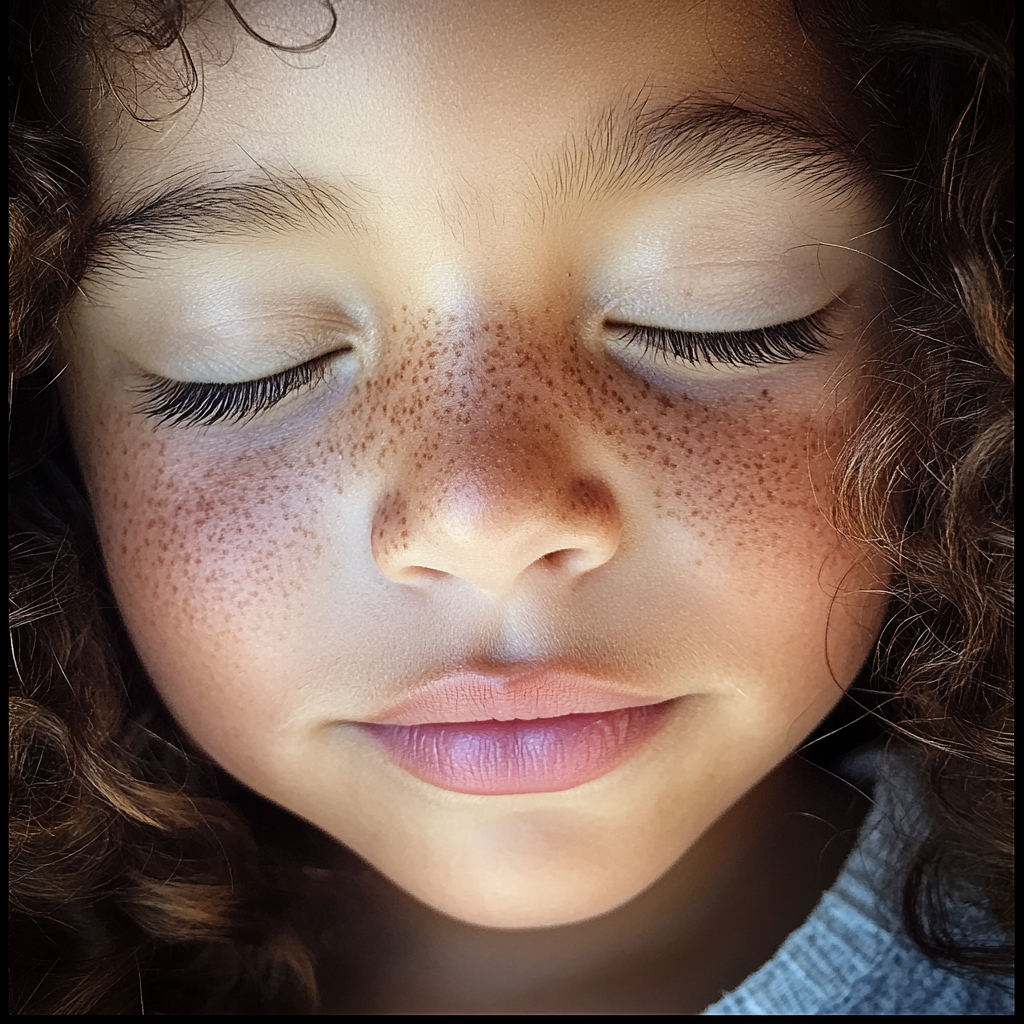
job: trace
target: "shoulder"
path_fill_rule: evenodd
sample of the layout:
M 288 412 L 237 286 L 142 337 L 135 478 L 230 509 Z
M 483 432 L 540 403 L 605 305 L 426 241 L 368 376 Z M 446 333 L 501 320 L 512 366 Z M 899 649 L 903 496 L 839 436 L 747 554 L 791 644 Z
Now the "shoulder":
M 862 880 L 851 873 L 840 878 L 801 928 L 792 934 L 770 961 L 735 990 L 704 1011 L 707 1015 L 732 1014 L 773 1015 L 892 1014 L 1013 1014 L 1015 988 L 1011 979 L 941 968 L 927 959 L 900 929 L 881 919 Z
M 894 942 L 885 961 L 875 965 L 852 986 L 847 995 L 833 1006 L 824 1007 L 816 1012 L 832 1014 L 889 1014 L 900 1015 L 923 1014 L 989 1015 L 1014 1014 L 1014 984 L 1012 979 L 967 972 L 954 972 L 937 967 L 907 942 Z
M 940 967 L 928 959 L 905 934 L 891 900 L 898 871 L 901 839 L 912 822 L 913 787 L 910 775 L 889 764 L 876 775 L 875 805 L 862 827 L 857 843 L 833 886 L 823 896 L 807 920 L 787 938 L 775 955 L 737 988 L 703 1011 L 706 1015 L 959 1014 L 1013 1014 L 1014 988 L 1012 979 Z M 964 927 L 983 938 L 988 923 L 977 910 L 964 906 L 961 917 Z
M 737 989 L 704 1011 L 708 1015 L 932 1015 L 1009 1015 L 1014 1013 L 1014 981 L 980 974 L 957 973 L 935 966 L 907 941 L 891 937 L 891 941 L 875 943 L 876 956 L 866 960 L 845 944 L 825 941 L 815 947 L 780 950 L 765 973 L 758 972 Z

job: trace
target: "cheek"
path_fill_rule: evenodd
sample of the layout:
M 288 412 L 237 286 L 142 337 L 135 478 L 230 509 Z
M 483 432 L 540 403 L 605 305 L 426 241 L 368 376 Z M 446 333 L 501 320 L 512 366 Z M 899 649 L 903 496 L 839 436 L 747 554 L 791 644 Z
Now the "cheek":
M 750 695 L 758 694 L 767 704 L 787 698 L 793 703 L 836 696 L 834 681 L 851 682 L 875 642 L 886 600 L 881 595 L 885 569 L 874 556 L 840 538 L 830 521 L 834 497 L 830 486 L 836 457 L 856 412 L 852 400 L 841 410 L 812 393 L 799 401 L 776 396 L 768 389 L 712 407 L 687 398 L 647 394 L 641 389 L 630 400 L 658 409 L 649 422 L 633 426 L 623 459 L 641 463 L 635 479 L 649 493 L 648 531 L 662 540 L 651 545 L 672 569 L 662 590 L 677 594 L 677 615 L 668 632 L 684 623 L 693 645 L 724 653 L 704 658 L 709 663 L 718 660 Z
M 669 396 L 642 388 L 617 388 L 606 379 L 601 390 L 622 407 L 616 425 L 623 463 L 637 462 L 656 517 L 687 525 L 697 537 L 710 541 L 713 537 L 742 549 L 752 534 L 757 534 L 759 544 L 789 550 L 794 534 L 823 531 L 828 498 L 822 489 L 828 467 L 816 453 L 826 435 L 825 414 L 779 404 L 766 388 L 756 395 L 736 397 L 712 406 L 686 396 Z
M 810 707 L 809 718 L 828 709 L 837 696 L 836 681 L 845 687 L 853 680 L 874 644 L 884 614 L 886 567 L 876 555 L 843 539 L 831 524 L 834 459 L 862 413 L 855 372 L 840 382 L 828 367 L 805 387 L 774 391 L 766 386 L 714 403 L 660 390 L 614 366 L 592 365 L 587 388 L 591 421 L 617 459 L 620 487 L 630 496 L 640 551 L 629 578 L 617 578 L 616 605 L 645 609 L 633 617 L 650 661 L 664 659 L 664 674 L 677 676 L 683 664 L 706 677 L 714 673 L 752 698 L 749 708 L 777 705 L 783 720 L 791 721 Z
M 877 570 L 859 571 L 865 554 L 842 542 L 829 522 L 833 499 L 830 487 L 835 455 L 846 433 L 835 410 L 816 407 L 816 398 L 799 403 L 776 398 L 768 389 L 711 406 L 689 398 L 647 393 L 640 390 L 626 404 L 650 411 L 648 417 L 620 416 L 622 461 L 645 510 L 644 528 L 656 540 L 651 549 L 671 547 L 677 569 L 694 574 L 694 590 L 708 597 L 718 593 L 722 611 L 734 622 L 742 616 L 745 603 L 783 598 L 790 607 L 816 608 L 824 615 L 836 590 L 858 591 Z M 752 624 L 765 614 L 746 616 Z
M 302 592 L 323 555 L 325 540 L 319 527 L 324 497 L 321 474 L 299 447 L 270 445 L 248 455 L 211 454 L 172 433 L 162 438 L 149 426 L 121 413 L 101 413 L 87 443 L 80 445 L 108 573 L 126 623 L 146 665 L 174 707 L 176 685 L 189 701 L 216 678 L 223 704 L 240 707 L 242 701 L 273 715 L 282 695 L 251 669 L 267 656 L 276 664 L 302 602 Z

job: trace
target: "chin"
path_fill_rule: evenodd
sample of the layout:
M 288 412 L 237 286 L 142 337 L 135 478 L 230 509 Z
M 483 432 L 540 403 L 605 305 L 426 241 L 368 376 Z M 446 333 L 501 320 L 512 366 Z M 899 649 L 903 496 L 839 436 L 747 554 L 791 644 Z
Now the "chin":
M 614 880 L 604 875 L 588 879 L 585 872 L 579 872 L 569 885 L 561 872 L 555 877 L 480 877 L 464 880 L 457 888 L 405 881 L 399 883 L 407 893 L 439 913 L 470 925 L 489 929 L 537 929 L 569 925 L 604 915 L 631 900 L 651 884 L 657 876 Z
M 447 900 L 422 900 L 430 907 L 440 913 L 466 924 L 483 928 L 509 930 L 552 928 L 570 925 L 602 916 L 638 895 L 634 892 L 624 898 L 614 899 L 596 897 L 553 907 L 545 901 L 521 902 L 495 896 L 478 904 L 457 896 Z

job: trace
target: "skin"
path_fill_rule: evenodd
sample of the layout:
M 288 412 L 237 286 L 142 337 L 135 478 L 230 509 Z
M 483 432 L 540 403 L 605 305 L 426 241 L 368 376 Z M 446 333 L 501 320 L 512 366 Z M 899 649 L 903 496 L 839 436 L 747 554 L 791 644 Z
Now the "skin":
M 627 98 L 730 97 L 750 109 L 785 107 L 811 119 L 857 118 L 829 68 L 805 41 L 785 2 L 337 4 L 339 31 L 313 55 L 283 56 L 252 40 L 217 6 L 188 30 L 203 71 L 203 98 L 157 124 L 132 121 L 86 66 L 83 87 L 100 214 L 132 193 L 196 168 L 248 174 L 258 165 L 354 185 L 361 227 L 298 226 L 249 238 L 230 233 L 187 244 L 153 241 L 90 272 L 67 319 L 64 397 L 110 576 L 127 627 L 162 699 L 193 740 L 240 781 L 349 846 L 379 872 L 377 929 L 399 931 L 409 955 L 375 967 L 374 1012 L 608 1007 L 694 1013 L 760 965 L 807 912 L 840 863 L 822 850 L 857 814 L 789 756 L 835 704 L 869 655 L 884 609 L 882 570 L 829 526 L 829 469 L 860 412 L 859 392 L 881 305 L 882 213 L 868 190 L 821 191 L 755 167 L 614 194 L 564 198 L 538 173 L 588 117 Z M 407 775 L 351 723 L 372 719 L 424 678 L 465 664 L 514 665 L 545 660 L 613 679 L 641 697 L 683 698 L 667 727 L 611 774 L 566 792 L 484 797 L 445 792 Z M 766 368 L 691 366 L 622 344 L 610 319 L 701 331 L 745 330 L 802 317 L 833 302 L 828 351 Z M 157 423 L 137 410 L 144 373 L 198 382 L 262 377 L 339 348 L 324 381 L 246 423 L 198 427 Z M 257 25 L 270 37 L 318 35 L 324 13 L 297 4 L 291 21 Z M 140 92 L 151 116 L 171 109 L 157 87 Z M 792 812 L 810 813 L 835 827 L 807 828 Z

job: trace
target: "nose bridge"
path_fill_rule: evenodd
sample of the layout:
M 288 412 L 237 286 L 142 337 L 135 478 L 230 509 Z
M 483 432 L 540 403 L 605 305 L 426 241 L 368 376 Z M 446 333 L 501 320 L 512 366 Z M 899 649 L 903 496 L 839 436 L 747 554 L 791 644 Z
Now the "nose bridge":
M 619 541 L 620 519 L 607 483 L 594 476 L 579 460 L 581 425 L 571 411 L 570 361 L 565 340 L 525 329 L 515 312 L 481 317 L 472 323 L 458 322 L 410 347 L 404 356 L 425 380 L 421 399 L 401 407 L 413 418 L 392 452 L 387 491 L 375 513 L 372 538 L 374 555 L 384 574 L 407 583 L 442 574 L 460 577 L 489 592 L 507 589 L 527 568 L 542 559 L 566 572 L 586 571 L 607 559 Z
M 422 345 L 426 358 L 412 349 L 406 359 L 414 360 L 426 379 L 420 407 L 419 433 L 397 453 L 400 462 L 411 458 L 419 476 L 417 491 L 431 483 L 445 492 L 460 491 L 468 507 L 487 514 L 491 492 L 500 492 L 508 503 L 536 498 L 538 489 L 548 490 L 567 467 L 566 459 L 573 447 L 573 436 L 579 428 L 568 404 L 567 361 L 564 342 L 532 324 L 526 330 L 514 308 L 502 314 L 483 315 L 451 324 Z

